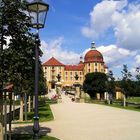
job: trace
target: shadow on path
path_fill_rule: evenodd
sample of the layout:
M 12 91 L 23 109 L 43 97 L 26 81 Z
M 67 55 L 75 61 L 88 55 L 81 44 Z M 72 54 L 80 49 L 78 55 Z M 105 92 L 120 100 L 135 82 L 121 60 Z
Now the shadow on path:
M 33 129 L 32 131 L 33 127 L 34 126 L 21 126 L 14 128 L 12 131 L 12 133 L 17 134 L 33 134 Z M 42 135 L 46 135 L 51 132 L 51 128 L 45 127 L 40 127 L 40 129 L 39 134 Z

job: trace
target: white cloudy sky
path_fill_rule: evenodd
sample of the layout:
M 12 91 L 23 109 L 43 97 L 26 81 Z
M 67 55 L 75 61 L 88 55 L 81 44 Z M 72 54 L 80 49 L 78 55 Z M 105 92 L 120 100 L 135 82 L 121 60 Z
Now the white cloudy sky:
M 120 72 L 123 64 L 127 64 L 132 73 L 136 67 L 140 66 L 140 1 L 134 0 L 123 0 L 119 1 L 109 0 L 100 1 L 102 0 L 97 0 L 96 3 L 93 3 L 93 6 L 86 6 L 84 10 L 84 5 L 81 9 L 83 16 L 79 13 L 78 14 L 74 13 L 76 18 L 74 18 L 66 12 L 67 18 L 71 19 L 72 25 L 78 28 L 71 27 L 67 22 L 63 23 L 63 28 L 60 24 L 57 28 L 57 33 L 53 29 L 52 32 L 48 34 L 52 37 L 44 38 L 43 36 L 41 49 L 44 53 L 43 57 L 41 58 L 43 62 L 53 56 L 60 60 L 62 62 L 66 64 L 70 63 L 73 64 L 78 63 L 80 56 L 84 56 L 84 55 L 90 48 L 90 43 L 93 39 L 96 44 L 96 48 L 103 54 L 105 63 L 110 67 L 108 68 L 112 70 L 116 75 L 120 75 Z M 58 10 L 57 6 L 53 5 L 52 1 L 53 9 Z M 67 32 L 71 32 L 71 36 L 66 34 Z M 52 21 L 49 22 L 50 17 L 48 20 L 48 24 L 51 24 Z M 56 12 L 52 12 L 54 13 L 49 16 L 55 15 Z M 77 47 L 79 42 L 81 48 Z M 76 24 L 72 24 L 74 19 Z M 68 9 L 63 10 L 64 13 Z M 59 26 L 61 31 L 59 34 Z M 57 26 L 54 23 L 52 24 Z M 51 32 L 50 30 L 47 32 Z M 73 45 L 72 47 L 69 45 Z M 52 34 L 55 33 L 55 35 Z

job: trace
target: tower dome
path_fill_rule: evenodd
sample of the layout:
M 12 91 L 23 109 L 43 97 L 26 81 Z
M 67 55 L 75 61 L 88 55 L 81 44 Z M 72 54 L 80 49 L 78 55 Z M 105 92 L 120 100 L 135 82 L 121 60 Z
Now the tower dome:
M 91 50 L 89 50 L 86 54 L 84 58 L 85 63 L 94 62 L 101 62 L 102 63 L 103 62 L 103 58 L 102 54 L 98 51 L 96 50 L 95 46 L 95 42 L 92 42 L 91 45 Z

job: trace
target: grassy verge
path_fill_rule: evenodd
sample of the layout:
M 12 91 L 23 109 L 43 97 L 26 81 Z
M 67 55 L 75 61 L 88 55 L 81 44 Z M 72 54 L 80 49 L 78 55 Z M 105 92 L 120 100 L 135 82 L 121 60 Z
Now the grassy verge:
M 41 122 L 50 121 L 54 119 L 52 112 L 50 108 L 50 105 L 48 104 L 43 105 L 39 106 L 39 117 L 40 117 L 39 121 Z M 28 115 L 28 120 L 33 120 L 34 114 L 34 112 L 29 112 Z
M 107 106 L 120 108 L 121 109 L 125 109 L 135 111 L 139 111 L 140 113 L 140 107 L 129 106 L 123 107 L 122 105 L 116 104 L 109 104 L 111 105 L 105 104 Z
M 106 104 L 105 101 L 95 100 L 90 99 L 86 99 L 86 103 L 91 103 L 96 104 L 105 105 L 111 107 L 116 107 L 117 108 L 130 110 L 135 111 L 139 111 L 140 113 L 140 106 L 128 106 L 124 107 L 120 104 L 122 103 L 120 103 Z
M 139 103 L 140 103 L 140 97 L 129 97 L 127 100 L 128 102 Z
M 12 138 L 11 140 L 32 140 L 33 138 L 33 136 L 32 135 L 22 134 L 14 134 L 13 133 Z M 55 137 L 45 136 L 44 136 L 40 136 L 40 138 L 38 139 L 43 140 L 60 140 L 56 138 Z
M 57 103 L 57 101 L 53 101 L 46 98 L 39 98 L 39 108 L 38 106 L 39 114 L 39 122 L 43 122 L 50 121 L 54 119 L 53 114 L 51 110 L 50 105 L 51 104 Z M 17 121 L 15 121 L 12 123 L 18 124 L 22 124 L 33 123 L 34 112 L 32 111 L 33 112 L 29 112 L 28 111 L 27 116 L 28 121 L 21 122 Z M 18 121 L 19 117 L 18 115 L 16 119 L 17 119 Z

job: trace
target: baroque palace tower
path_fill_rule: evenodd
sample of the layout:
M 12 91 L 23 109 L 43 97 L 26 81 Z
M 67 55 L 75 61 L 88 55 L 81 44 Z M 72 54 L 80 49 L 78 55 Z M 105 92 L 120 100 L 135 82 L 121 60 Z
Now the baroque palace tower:
M 84 78 L 87 73 L 96 72 L 101 72 L 106 73 L 108 72 L 108 68 L 106 67 L 103 59 L 103 55 L 95 48 L 95 44 L 93 41 L 91 44 L 91 48 L 86 54 L 84 58 L 84 62 L 82 61 L 82 57 L 80 57 L 80 61 L 79 64 L 73 65 L 65 65 L 53 57 L 51 58 L 43 64 L 44 77 L 45 77 L 47 83 L 48 89 L 54 89 L 56 86 L 57 81 L 58 81 L 57 77 L 58 75 L 62 78 L 60 80 L 62 87 L 68 86 L 72 86 L 75 82 L 77 82 L 82 85 L 84 80 Z M 76 81 L 75 76 L 76 75 L 78 75 L 79 78 Z

